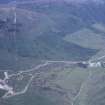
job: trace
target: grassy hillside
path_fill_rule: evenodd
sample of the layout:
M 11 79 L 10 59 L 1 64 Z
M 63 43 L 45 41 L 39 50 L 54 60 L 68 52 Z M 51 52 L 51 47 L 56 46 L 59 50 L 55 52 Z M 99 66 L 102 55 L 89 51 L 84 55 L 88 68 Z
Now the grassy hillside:
M 17 16 L 17 21 L 18 22 L 14 23 L 14 10 L 13 12 L 12 8 L 2 8 L 0 11 L 1 12 L 0 16 L 1 20 L 1 26 L 0 30 L 1 30 L 0 44 L 0 48 L 5 50 L 11 53 L 17 54 L 18 56 L 25 57 L 29 57 L 34 58 L 38 60 L 44 60 L 48 59 L 53 60 L 88 60 L 92 55 L 96 54 L 98 50 L 86 48 L 72 43 L 69 43 L 63 40 L 62 34 L 59 34 L 62 32 L 57 32 L 53 31 L 56 29 L 57 30 L 58 25 L 61 26 L 58 22 L 56 26 L 55 21 L 53 23 L 53 20 L 51 19 L 46 15 L 35 12 L 30 11 L 22 9 L 18 9 L 16 10 Z M 62 25 L 65 25 L 67 23 L 62 23 Z M 64 30 L 63 32 L 65 33 Z M 6 20 L 3 20 L 4 19 Z
M 104 79 L 105 74 L 105 70 L 102 68 L 91 68 L 87 69 L 76 67 L 73 68 L 71 67 L 58 66 L 54 67 L 53 65 L 53 68 L 48 68 L 48 71 L 46 72 L 41 73 L 35 77 L 29 89 L 26 93 L 22 95 L 16 96 L 6 99 L 0 99 L 0 103 L 2 103 L 2 105 L 10 105 L 8 104 L 15 105 L 24 105 L 22 104 L 29 105 L 43 105 L 41 104 L 50 105 L 72 105 L 72 103 L 75 105 L 88 105 L 88 104 L 92 105 L 96 104 L 97 105 L 101 104 L 103 102 L 104 104 L 104 96 L 105 92 L 104 91 L 105 87 L 104 83 L 105 77 Z M 42 69 L 46 71 L 46 68 L 44 68 Z M 16 84 L 15 86 L 17 85 L 15 80 L 14 84 Z M 31 72 L 27 74 L 27 75 L 31 74 Z M 20 80 L 22 83 L 24 79 L 22 80 Z M 19 83 L 19 79 L 18 82 Z
M 96 55 L 92 57 L 93 60 L 98 58 L 99 57 L 104 55 L 105 51 L 105 34 L 104 30 L 105 28 L 104 24 L 100 23 L 95 23 L 97 24 L 94 24 L 87 28 L 84 28 L 78 31 L 73 33 L 74 34 L 69 34 L 65 35 L 64 39 L 65 41 L 74 43 L 81 46 L 94 49 L 98 49 L 100 50 Z
M 0 72 L 0 77 L 3 78 L 4 76 L 4 71 L 8 71 L 8 73 L 14 75 L 10 75 L 10 78 L 6 81 L 9 86 L 12 86 L 14 91 L 18 92 L 22 91 L 25 94 L 19 94 L 15 96 L 3 99 L 4 98 L 0 98 L 0 105 L 105 105 L 105 69 L 100 67 L 84 68 L 77 66 L 80 64 L 71 64 L 71 60 L 72 61 L 85 61 L 90 59 L 93 57 L 94 59 L 105 54 L 105 30 L 104 32 L 105 26 L 105 4 L 94 4 L 90 2 L 83 4 L 75 4 L 64 2 L 49 2 L 51 3 L 45 2 L 40 2 L 43 0 L 33 3 L 21 3 L 22 0 L 16 0 L 21 2 L 15 6 L 18 8 L 11 8 L 15 2 L 8 5 L 2 5 L 0 8 Z M 65 60 L 62 62 L 52 62 L 49 63 L 45 60 Z M 0 95 L 1 97 L 5 92 L 0 90 Z M 34 77 L 31 82 L 32 77 Z M 26 88 L 28 90 L 25 92 Z M 67 62 L 68 59 L 70 62 Z M 16 74 L 18 71 L 18 75 Z M 27 72 L 23 71 L 26 70 Z
M 73 23 L 75 24 L 71 23 L 71 26 L 74 25 L 75 25 L 75 30 L 76 28 L 77 27 L 81 25 L 85 25 L 84 24 L 87 26 L 94 23 L 98 21 L 99 22 L 105 23 L 104 16 L 105 18 L 105 13 L 104 15 L 105 10 L 104 3 L 102 4 L 98 4 L 97 6 L 97 3 L 88 2 L 82 5 L 77 4 L 73 3 L 61 2 L 63 1 L 59 2 L 49 2 L 51 3 L 44 2 L 38 1 L 40 2 L 25 3 L 25 2 L 21 4 L 22 3 L 18 3 L 17 6 L 17 7 L 22 8 L 29 9 L 27 10 L 35 11 L 40 13 L 44 13 L 48 15 L 50 17 L 54 19 L 56 19 L 56 20 L 55 20 L 57 23 L 56 18 L 58 18 L 55 16 L 58 16 L 59 19 L 58 19 L 58 22 L 61 20 L 65 21 L 63 20 L 66 18 L 65 22 L 66 21 L 67 21 L 68 17 L 69 19 L 71 15 L 72 17 L 73 15 L 72 22 L 75 22 Z M 78 23 L 77 21 L 73 21 L 74 20 L 77 19 L 81 22 L 83 23 L 79 24 Z M 70 27 L 69 20 L 68 22 L 68 23 Z M 68 26 L 69 30 L 71 27 L 70 28 Z M 62 21 L 61 22 L 62 24 Z
M 79 30 L 81 31 L 74 32 L 76 33 L 66 35 L 64 39 L 65 40 L 69 42 L 71 42 L 79 45 L 82 46 L 90 48 L 100 49 L 104 48 L 105 42 L 105 35 L 104 35 L 101 33 L 97 33 L 93 30 L 92 29 L 85 28 L 83 29 Z

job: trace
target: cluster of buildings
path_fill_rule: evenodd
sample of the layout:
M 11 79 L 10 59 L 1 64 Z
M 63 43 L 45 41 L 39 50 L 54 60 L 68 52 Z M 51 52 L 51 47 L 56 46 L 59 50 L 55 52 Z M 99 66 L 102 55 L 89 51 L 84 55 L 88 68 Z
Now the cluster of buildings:
M 105 68 L 105 62 L 81 62 L 77 63 L 78 66 L 84 68 L 97 68 L 98 67 Z
M 13 88 L 9 86 L 6 82 L 6 81 L 8 78 L 7 72 L 4 72 L 5 78 L 4 79 L 0 79 L 0 91 L 5 91 L 5 93 L 10 94 L 14 94 L 13 89 Z

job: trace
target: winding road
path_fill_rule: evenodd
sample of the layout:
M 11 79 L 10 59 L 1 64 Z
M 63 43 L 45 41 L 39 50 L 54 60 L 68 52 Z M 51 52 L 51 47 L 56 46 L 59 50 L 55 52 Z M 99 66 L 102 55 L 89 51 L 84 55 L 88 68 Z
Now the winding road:
M 41 64 L 38 65 L 32 68 L 25 70 L 19 70 L 21 71 L 15 74 L 9 74 L 6 72 L 4 72 L 5 76 L 4 80 L 3 78 L 3 82 L 5 85 L 4 90 L 8 91 L 3 97 L 3 98 L 7 98 L 18 95 L 26 93 L 31 83 L 35 76 L 33 75 L 31 75 L 31 77 L 28 82 L 24 89 L 23 90 L 19 92 L 15 92 L 12 88 L 13 87 L 8 86 L 8 84 L 6 82 L 7 80 L 14 76 L 18 76 L 24 73 L 30 73 L 31 72 L 39 69 L 47 66 L 55 63 L 59 63 L 72 64 L 82 63 L 86 62 L 84 63 L 92 61 L 91 62 L 96 61 L 96 60 L 91 60 L 93 61 L 90 60 L 88 61 L 45 61 L 45 63 Z M 80 90 L 76 96 L 75 95 L 74 102 L 75 100 L 78 96 L 80 92 L 83 85 L 82 83 Z M 97 62 L 98 61 L 104 58 L 105 58 L 105 56 L 103 56 L 98 58 L 97 57 Z

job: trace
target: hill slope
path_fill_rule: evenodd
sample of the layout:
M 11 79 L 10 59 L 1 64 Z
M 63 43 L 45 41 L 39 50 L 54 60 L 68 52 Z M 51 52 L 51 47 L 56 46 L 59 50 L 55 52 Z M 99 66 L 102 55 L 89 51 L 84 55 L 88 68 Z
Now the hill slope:
M 1 24 L 0 32 L 1 31 L 0 43 L 0 48 L 8 51 L 23 57 L 33 57 L 38 60 L 38 59 L 43 60 L 43 59 L 48 60 L 46 59 L 60 60 L 64 60 L 62 59 L 69 60 L 85 60 L 89 59 L 92 55 L 96 54 L 96 53 L 98 50 L 86 48 L 80 46 L 72 43 L 69 43 L 63 40 L 62 34 L 52 31 L 52 28 L 58 29 L 56 27 L 55 21 L 53 22 L 47 15 L 41 14 L 36 12 L 36 13 L 27 10 L 21 9 L 16 9 L 17 18 L 16 16 L 17 21 L 18 22 L 14 23 L 14 11 L 10 8 L 2 8 L 0 12 Z M 58 24 L 57 24 L 57 25 L 61 26 Z M 27 17 L 26 15 L 27 13 Z

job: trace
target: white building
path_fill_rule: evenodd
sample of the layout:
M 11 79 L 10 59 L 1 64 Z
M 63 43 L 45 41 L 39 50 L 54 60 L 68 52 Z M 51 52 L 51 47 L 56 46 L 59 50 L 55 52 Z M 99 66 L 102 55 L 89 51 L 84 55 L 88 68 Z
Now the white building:
M 88 67 L 101 67 L 101 62 L 89 62 Z

